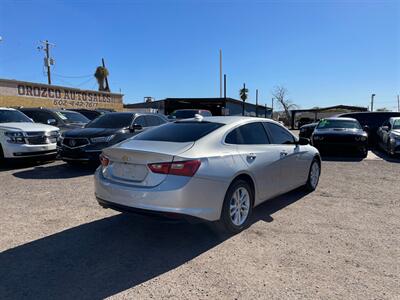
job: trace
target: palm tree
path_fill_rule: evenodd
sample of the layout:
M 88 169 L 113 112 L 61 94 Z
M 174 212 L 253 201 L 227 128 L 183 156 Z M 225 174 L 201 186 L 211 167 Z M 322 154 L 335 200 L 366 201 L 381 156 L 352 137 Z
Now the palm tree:
M 242 114 L 244 117 L 245 111 L 245 101 L 247 100 L 248 96 L 248 90 L 245 86 L 245 82 L 243 85 L 243 88 L 239 90 L 239 94 L 240 98 L 242 101 Z
M 106 78 L 109 74 L 108 70 L 104 67 L 100 66 L 99 67 L 98 66 L 94 75 L 98 82 L 99 86 L 99 91 L 106 91 L 107 89 L 105 86 L 105 80 Z

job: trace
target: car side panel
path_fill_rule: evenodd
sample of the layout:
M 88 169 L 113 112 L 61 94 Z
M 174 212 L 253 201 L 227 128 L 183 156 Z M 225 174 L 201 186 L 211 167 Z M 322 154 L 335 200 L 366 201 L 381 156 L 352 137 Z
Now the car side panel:
M 256 194 L 255 205 L 260 203 L 279 194 L 281 181 L 280 178 L 280 162 L 279 149 L 276 147 L 271 147 L 271 145 L 266 144 L 264 145 L 237 145 L 237 149 L 238 153 L 245 164 L 248 173 L 250 173 L 255 180 L 255 185 L 257 188 L 258 193 Z

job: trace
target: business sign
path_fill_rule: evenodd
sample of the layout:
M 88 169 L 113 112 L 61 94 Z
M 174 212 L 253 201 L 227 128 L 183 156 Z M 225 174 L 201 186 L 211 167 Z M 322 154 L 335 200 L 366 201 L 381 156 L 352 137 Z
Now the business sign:
M 59 86 L 47 85 L 27 82 L 23 82 L 12 80 L 4 80 L 0 79 L 0 97 L 9 99 L 11 97 L 29 98 L 33 100 L 26 102 L 31 106 L 37 103 L 43 106 L 39 103 L 45 103 L 44 106 L 68 108 L 113 108 L 120 107 L 122 110 L 122 95 L 111 93 L 77 89 Z M 21 102 L 20 106 L 28 106 Z

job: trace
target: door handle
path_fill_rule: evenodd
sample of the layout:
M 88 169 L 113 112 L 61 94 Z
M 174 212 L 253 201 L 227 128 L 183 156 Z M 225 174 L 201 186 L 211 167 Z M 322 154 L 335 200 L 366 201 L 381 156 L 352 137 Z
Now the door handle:
M 287 156 L 289 154 L 285 151 L 281 151 L 283 152 L 280 152 L 280 156 L 283 157 Z
M 248 159 L 253 160 L 257 157 L 256 156 L 254 153 L 249 153 L 247 156 Z

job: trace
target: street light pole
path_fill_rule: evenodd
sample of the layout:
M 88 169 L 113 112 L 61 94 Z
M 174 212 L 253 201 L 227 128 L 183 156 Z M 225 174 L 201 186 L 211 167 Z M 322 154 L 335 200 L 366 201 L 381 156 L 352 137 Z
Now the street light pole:
M 256 89 L 256 117 L 258 117 L 258 89 Z
M 376 95 L 377 94 L 372 94 L 371 97 L 371 112 L 375 111 L 374 110 L 374 106 L 373 108 L 374 104 L 374 98 Z

